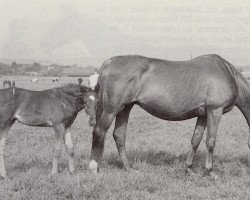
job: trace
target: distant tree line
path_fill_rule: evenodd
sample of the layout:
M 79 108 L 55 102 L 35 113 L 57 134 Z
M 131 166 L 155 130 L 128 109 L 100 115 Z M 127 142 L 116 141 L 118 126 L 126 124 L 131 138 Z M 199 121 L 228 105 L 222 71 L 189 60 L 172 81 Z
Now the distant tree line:
M 18 63 L 14 61 L 10 65 L 8 64 L 0 63 L 0 75 L 12 75 L 19 76 L 17 75 L 36 76 L 62 76 L 63 74 L 63 70 L 66 68 L 74 68 L 78 66 L 76 64 L 70 65 L 66 65 L 52 64 L 45 66 L 47 65 L 41 65 L 40 63 L 36 62 L 35 62 L 31 64 L 24 64 Z

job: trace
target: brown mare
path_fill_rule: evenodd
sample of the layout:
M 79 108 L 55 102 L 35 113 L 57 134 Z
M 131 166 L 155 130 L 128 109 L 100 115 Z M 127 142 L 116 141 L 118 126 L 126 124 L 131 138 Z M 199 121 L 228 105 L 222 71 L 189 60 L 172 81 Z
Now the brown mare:
M 205 55 L 186 61 L 170 61 L 144 57 L 135 55 L 122 56 L 114 57 L 104 62 L 100 71 L 100 75 L 96 89 L 99 89 L 99 103 L 97 103 L 97 122 L 94 128 L 93 135 L 91 158 L 89 168 L 93 173 L 97 173 L 103 152 L 105 135 L 115 117 L 116 118 L 113 136 L 117 146 L 118 151 L 125 168 L 130 170 L 131 166 L 127 154 L 125 146 L 126 132 L 130 110 L 135 103 L 154 116 L 165 120 L 178 121 L 197 117 L 197 121 L 191 142 L 191 150 L 187 157 L 186 163 L 189 170 L 192 165 L 194 156 L 203 136 L 204 131 L 207 126 L 207 135 L 206 144 L 208 152 L 205 165 L 206 171 L 209 175 L 213 167 L 213 154 L 215 145 L 218 126 L 222 115 L 237 106 L 246 118 L 248 125 L 250 125 L 250 91 L 249 84 L 236 68 L 218 55 Z M 250 148 L 250 139 L 248 143 Z
M 32 91 L 24 89 L 12 87 L 6 89 L 0 90 L 0 177 L 6 177 L 6 172 L 3 157 L 3 152 L 5 144 L 5 139 L 9 130 L 16 120 L 22 123 L 30 126 L 53 127 L 55 134 L 54 152 L 51 173 L 58 173 L 58 161 L 61 153 L 62 141 L 64 141 L 69 158 L 69 171 L 73 173 L 75 169 L 74 164 L 74 152 L 70 129 L 79 111 L 85 108 L 85 112 L 89 115 L 89 124 L 94 125 L 96 121 L 95 119 L 96 93 L 87 87 L 76 84 L 70 84 L 56 88 L 40 91 Z

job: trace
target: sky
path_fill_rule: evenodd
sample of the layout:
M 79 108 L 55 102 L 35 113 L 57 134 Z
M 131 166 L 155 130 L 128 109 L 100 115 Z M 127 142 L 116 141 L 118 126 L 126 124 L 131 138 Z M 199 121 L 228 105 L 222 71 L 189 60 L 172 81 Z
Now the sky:
M 220 55 L 235 65 L 250 65 L 250 2 L 246 0 L 214 0 L 210 1 L 194 0 L 177 0 L 173 1 L 163 0 L 128 0 L 124 1 L 110 0 L 38 0 L 0 0 L 0 59 L 7 61 L 69 64 L 76 64 L 84 67 L 90 65 L 97 67 L 108 58 L 119 55 L 136 54 L 170 60 L 186 60 L 204 54 L 215 53 Z

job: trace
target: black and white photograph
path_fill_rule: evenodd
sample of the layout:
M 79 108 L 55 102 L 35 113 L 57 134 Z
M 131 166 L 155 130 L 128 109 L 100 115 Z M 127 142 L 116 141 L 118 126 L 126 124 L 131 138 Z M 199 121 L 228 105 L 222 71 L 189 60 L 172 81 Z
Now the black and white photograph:
M 102 0 L 0 0 L 0 200 L 183 200 L 244 200 L 250 199 L 250 32 L 250 0 L 210 0 Z

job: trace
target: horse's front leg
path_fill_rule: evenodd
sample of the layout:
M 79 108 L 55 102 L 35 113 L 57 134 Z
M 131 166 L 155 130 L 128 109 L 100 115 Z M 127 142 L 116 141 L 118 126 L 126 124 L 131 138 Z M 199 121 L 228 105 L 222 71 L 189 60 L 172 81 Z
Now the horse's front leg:
M 100 164 L 102 157 L 104 146 L 104 142 L 106 133 L 112 122 L 115 116 L 114 114 L 110 114 L 103 112 L 100 119 L 95 126 L 93 133 L 92 143 L 91 156 L 89 166 L 90 171 L 94 174 L 97 174 L 99 167 L 98 165 Z
M 64 136 L 64 139 L 67 152 L 69 161 L 69 169 L 70 173 L 73 173 L 75 171 L 74 160 L 74 146 L 72 141 L 71 132 L 71 127 L 67 127 L 69 128 L 66 128 Z
M 52 167 L 51 174 L 55 174 L 58 173 L 58 162 L 61 154 L 62 144 L 62 136 L 63 136 L 65 131 L 65 127 L 64 125 L 60 123 L 61 124 L 57 124 L 53 125 L 55 136 L 54 144 L 53 155 Z

